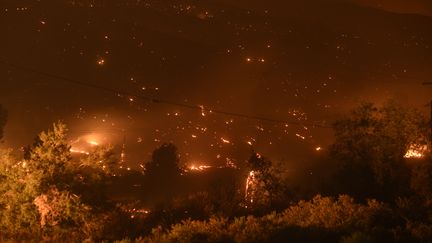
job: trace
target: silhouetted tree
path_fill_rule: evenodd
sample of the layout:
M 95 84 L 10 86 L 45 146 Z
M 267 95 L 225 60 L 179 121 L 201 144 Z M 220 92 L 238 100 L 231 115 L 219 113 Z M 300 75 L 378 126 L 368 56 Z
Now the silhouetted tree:
M 165 179 L 174 176 L 180 175 L 181 171 L 179 165 L 179 155 L 176 146 L 170 143 L 165 143 L 153 152 L 151 161 L 147 162 L 145 166 L 145 174 L 154 177 L 154 176 L 158 177 L 161 176 Z
M 409 149 L 415 147 L 420 149 L 426 145 L 427 131 L 426 119 L 416 110 L 408 109 L 390 100 L 381 107 L 377 107 L 370 103 L 363 104 L 356 108 L 346 117 L 339 120 L 334 124 L 335 142 L 332 147 L 332 154 L 340 163 L 340 170 L 338 174 L 338 181 L 336 185 L 342 187 L 342 191 L 361 197 L 380 197 L 384 199 L 389 199 L 396 194 L 402 194 L 408 189 L 409 181 L 409 171 L 406 167 L 406 161 L 404 157 Z
M 267 170 L 272 166 L 272 162 L 266 158 L 262 156 L 254 151 L 252 151 L 252 153 L 248 160 L 247 161 L 247 168 L 253 171 L 261 171 L 263 172 Z
M 0 141 L 3 137 L 4 131 L 3 131 L 5 124 L 6 126 L 7 118 L 7 110 L 3 108 L 1 104 L 0 105 Z
M 162 202 L 176 195 L 180 191 L 178 191 L 180 183 L 178 183 L 180 179 L 181 171 L 179 164 L 179 155 L 176 146 L 170 143 L 165 143 L 158 148 L 153 152 L 151 161 L 147 162 L 145 166 L 145 176 L 146 184 L 151 185 L 148 189 L 146 193 L 151 193 L 153 199 L 156 201 Z

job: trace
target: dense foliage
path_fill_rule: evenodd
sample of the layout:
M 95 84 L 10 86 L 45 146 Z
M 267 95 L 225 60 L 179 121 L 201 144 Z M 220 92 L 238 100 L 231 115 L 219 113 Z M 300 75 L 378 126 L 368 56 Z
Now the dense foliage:
M 342 193 L 354 193 L 358 198 L 372 197 L 390 201 L 396 197 L 408 193 L 410 179 L 405 156 L 409 149 L 414 149 L 420 151 L 426 146 L 429 132 L 426 119 L 418 111 L 403 107 L 393 101 L 389 101 L 380 108 L 370 103 L 363 104 L 355 109 L 347 116 L 339 120 L 334 124 L 335 142 L 332 147 L 332 155 L 339 163 L 338 183 Z
M 340 241 L 347 242 L 355 242 L 356 237 L 370 239 L 365 242 L 403 242 L 408 239 L 415 240 L 409 233 L 397 227 L 392 210 L 387 206 L 374 200 L 370 200 L 365 204 L 357 204 L 350 196 L 342 195 L 336 199 L 319 195 L 308 201 L 301 201 L 279 213 L 274 212 L 260 217 L 250 215 L 231 219 L 223 217 L 213 217 L 204 221 L 199 221 L 187 219 L 165 230 L 161 228 L 155 228 L 149 236 L 136 239 L 136 242 L 336 242 Z
M 245 163 L 215 171 L 213 180 L 211 174 L 191 173 L 181 168 L 177 148 L 172 144 L 164 144 L 154 151 L 151 159 L 144 167 L 144 173 L 122 170 L 114 147 L 96 147 L 86 155 L 76 159 L 71 155 L 66 126 L 60 122 L 55 124 L 50 131 L 40 133 L 33 145 L 26 148 L 22 156 L 11 150 L 0 150 L 0 240 L 61 242 L 66 241 L 112 241 L 124 239 L 121 242 L 344 242 L 429 242 L 432 237 L 432 158 L 427 149 L 429 135 L 426 120 L 419 112 L 401 106 L 393 102 L 389 102 L 378 108 L 372 104 L 363 104 L 335 123 L 335 141 L 323 163 L 334 162 L 338 167 L 332 179 L 319 181 L 324 185 L 322 190 L 313 191 L 314 197 L 294 189 L 280 165 L 254 152 Z M 421 151 L 421 156 L 410 158 L 406 156 L 408 150 Z M 113 187 L 122 192 L 131 192 L 133 196 L 113 193 Z M 152 205 L 149 198 L 159 198 Z M 180 187 L 188 189 L 180 193 Z
M 101 204 L 95 206 L 99 201 L 98 194 L 91 195 L 87 193 L 90 188 L 99 184 L 100 177 L 95 179 L 93 174 L 84 173 L 81 167 L 71 160 L 70 147 L 66 140 L 67 128 L 63 123 L 56 123 L 50 131 L 41 133 L 36 139 L 35 143 L 27 149 L 25 158 L 21 160 L 14 158 L 11 151 L 2 151 L 0 174 L 1 178 L 0 185 L 1 194 L 0 201 L 0 228 L 2 233 L 1 237 L 26 240 L 30 239 L 37 240 L 53 240 L 73 236 L 75 240 L 96 239 L 102 235 L 103 220 L 110 215 L 99 213 Z M 108 203 L 103 207 L 109 207 Z

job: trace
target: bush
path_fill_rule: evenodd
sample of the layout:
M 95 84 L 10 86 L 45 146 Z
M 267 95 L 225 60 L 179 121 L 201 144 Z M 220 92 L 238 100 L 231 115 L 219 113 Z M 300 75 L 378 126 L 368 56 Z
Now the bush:
M 280 213 L 271 213 L 262 217 L 248 216 L 240 217 L 230 220 L 226 218 L 211 218 L 206 221 L 190 220 L 186 220 L 174 225 L 169 229 L 155 228 L 150 236 L 137 240 L 137 242 L 277 242 L 291 240 L 294 242 L 333 242 L 338 240 L 341 236 L 347 232 L 351 232 L 361 230 L 367 230 L 373 227 L 374 217 L 381 212 L 388 210 L 383 204 L 373 200 L 369 201 L 366 205 L 355 203 L 353 199 L 345 195 L 343 195 L 336 199 L 328 197 L 317 196 L 310 201 L 301 201 Z M 354 240 L 367 239 L 358 233 L 343 239 L 346 240 Z

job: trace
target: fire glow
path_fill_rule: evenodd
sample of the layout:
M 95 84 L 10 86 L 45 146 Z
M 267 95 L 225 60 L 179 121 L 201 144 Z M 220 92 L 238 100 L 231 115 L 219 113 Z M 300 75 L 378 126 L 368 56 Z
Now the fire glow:
M 425 151 L 427 151 L 427 146 L 422 146 L 424 147 L 412 145 L 409 150 L 408 150 L 404 156 L 404 158 L 413 159 L 419 159 L 424 157 Z
M 208 169 L 212 168 L 212 166 L 206 165 L 192 165 L 188 167 L 190 171 L 204 171 Z
M 254 202 L 255 192 L 257 183 L 256 178 L 256 172 L 254 171 L 250 171 L 248 176 L 246 180 L 245 191 L 245 206 L 247 209 L 248 204 L 253 204 Z
M 72 153 L 78 154 L 82 154 L 89 155 L 89 152 L 83 150 L 79 150 L 71 148 L 70 151 Z

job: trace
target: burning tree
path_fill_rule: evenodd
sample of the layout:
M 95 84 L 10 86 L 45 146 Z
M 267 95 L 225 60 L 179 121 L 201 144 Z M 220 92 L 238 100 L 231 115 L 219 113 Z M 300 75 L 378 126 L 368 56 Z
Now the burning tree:
M 340 162 L 340 170 L 338 174 L 338 182 L 344 192 L 356 193 L 361 197 L 378 197 L 390 199 L 392 194 L 403 192 L 409 180 L 409 175 L 406 163 L 407 152 L 413 149 L 413 147 L 420 148 L 426 146 L 428 134 L 427 122 L 424 116 L 418 111 L 404 107 L 390 100 L 381 107 L 377 107 L 370 103 L 363 104 L 353 110 L 351 114 L 339 120 L 334 124 L 335 142 L 332 148 L 332 155 Z
M 253 152 L 248 161 L 246 167 L 249 172 L 246 179 L 245 188 L 245 208 L 264 208 L 272 206 L 280 202 L 283 197 L 287 196 L 288 192 L 287 185 L 283 181 L 283 176 L 280 168 L 274 166 L 272 162 L 259 154 L 255 152 Z

